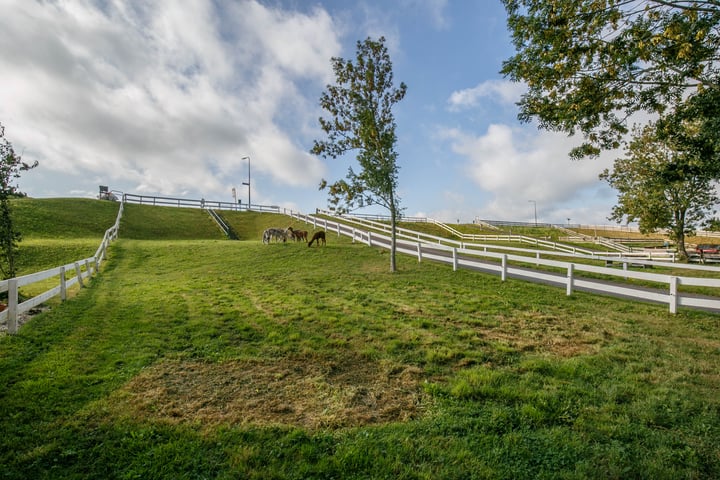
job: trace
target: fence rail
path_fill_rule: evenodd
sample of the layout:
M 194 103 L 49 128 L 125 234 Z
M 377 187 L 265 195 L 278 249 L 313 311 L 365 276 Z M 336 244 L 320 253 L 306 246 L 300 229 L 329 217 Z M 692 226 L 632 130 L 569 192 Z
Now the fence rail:
M 518 255 L 477 249 L 470 245 L 452 246 L 439 243 L 429 243 L 419 238 L 414 241 L 399 236 L 396 244 L 397 252 L 418 257 L 418 262 L 427 259 L 452 264 L 454 271 L 461 267 L 499 274 L 504 282 L 509 276 L 542 282 L 565 288 L 567 296 L 578 290 L 618 295 L 633 299 L 660 303 L 668 305 L 670 313 L 676 313 L 679 306 L 706 309 L 720 313 L 720 297 L 693 295 L 679 291 L 679 286 L 697 286 L 720 289 L 720 279 L 691 277 L 652 273 L 630 270 L 629 266 L 647 264 L 672 268 L 680 268 L 677 263 L 645 261 L 631 258 L 620 258 L 616 256 L 592 256 L 592 259 L 621 262 L 624 268 L 620 270 L 608 265 L 602 266 L 540 258 L 540 250 L 536 251 L 537 257 L 532 259 L 525 255 Z M 337 234 L 346 236 L 371 246 L 389 249 L 391 238 L 381 233 L 358 229 L 351 223 L 341 223 L 310 215 L 291 212 L 286 213 L 296 219 Z M 638 287 L 622 282 L 628 279 L 635 279 L 657 284 L 657 288 Z M 616 282 L 579 276 L 578 272 L 593 273 L 616 279 Z M 565 271 L 564 275 L 545 270 L 535 270 L 527 265 L 531 264 Z M 682 265 L 684 269 L 693 268 L 720 272 L 717 267 L 694 265 Z M 559 252 L 552 252 L 553 256 L 559 256 Z
M 521 235 L 503 234 L 490 235 L 482 234 L 468 234 L 460 232 L 449 226 L 444 225 L 445 229 L 462 240 L 454 240 L 402 228 L 397 228 L 398 237 L 464 248 L 462 247 L 480 248 L 486 250 L 513 250 L 513 248 L 474 242 L 493 241 L 516 242 L 543 247 L 554 252 L 543 250 L 532 250 L 533 254 L 537 253 L 541 255 L 557 255 L 562 254 L 583 255 L 594 258 L 620 259 L 625 258 L 635 260 L 661 260 L 673 262 L 677 259 L 674 252 L 665 249 L 635 252 L 630 249 L 618 252 L 600 252 L 564 244 Z M 391 226 L 387 224 L 353 216 L 342 216 L 342 221 L 386 233 L 390 232 Z M 320 211 L 320 213 L 331 216 L 329 212 Z M 438 222 L 431 221 L 438 225 L 442 225 Z
M 173 197 L 154 196 L 150 196 L 125 193 L 123 196 L 123 202 L 159 206 L 167 206 L 176 207 L 226 210 L 267 212 L 272 213 L 280 213 L 280 207 L 254 204 L 252 205 L 245 204 L 201 199 L 189 199 Z

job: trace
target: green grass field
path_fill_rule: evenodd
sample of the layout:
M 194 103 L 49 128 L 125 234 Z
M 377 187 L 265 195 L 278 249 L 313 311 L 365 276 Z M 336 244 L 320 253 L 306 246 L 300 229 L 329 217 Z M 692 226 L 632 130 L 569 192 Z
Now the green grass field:
M 120 232 L 100 275 L 71 299 L 31 319 L 17 335 L 0 337 L 0 479 L 131 478 L 379 479 L 586 478 L 710 479 L 720 478 L 720 317 L 699 312 L 668 314 L 665 307 L 580 294 L 568 298 L 561 289 L 499 278 L 399 256 L 397 273 L 389 273 L 388 253 L 330 234 L 324 249 L 297 243 L 262 245 L 259 234 L 269 226 L 296 225 L 280 215 L 229 212 L 226 217 L 244 240 L 225 241 L 208 218 L 192 210 L 127 205 Z M 45 249 L 59 248 L 45 231 L 61 230 L 48 216 L 22 243 L 25 265 L 41 266 Z M 108 219 L 107 228 L 114 222 L 118 204 L 96 201 Z M 94 229 L 78 226 L 79 238 L 93 238 Z M 97 243 L 87 242 L 91 256 L 105 231 L 100 228 Z M 80 247 L 69 233 L 68 244 Z

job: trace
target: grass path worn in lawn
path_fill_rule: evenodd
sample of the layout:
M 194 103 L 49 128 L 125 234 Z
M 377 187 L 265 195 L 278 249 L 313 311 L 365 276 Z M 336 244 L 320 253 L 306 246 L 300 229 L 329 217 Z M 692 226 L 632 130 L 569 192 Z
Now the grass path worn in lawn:
M 390 274 L 387 253 L 329 235 L 327 248 L 310 248 L 300 243 L 263 245 L 258 242 L 117 240 L 101 275 L 71 300 L 33 319 L 16 336 L 0 338 L 0 400 L 6 413 L 0 420 L 0 478 L 204 478 L 638 478 L 719 477 L 720 399 L 720 336 L 717 316 L 695 312 L 668 315 L 664 308 L 580 294 L 566 298 L 561 290 L 453 269 L 400 255 L 398 272 Z

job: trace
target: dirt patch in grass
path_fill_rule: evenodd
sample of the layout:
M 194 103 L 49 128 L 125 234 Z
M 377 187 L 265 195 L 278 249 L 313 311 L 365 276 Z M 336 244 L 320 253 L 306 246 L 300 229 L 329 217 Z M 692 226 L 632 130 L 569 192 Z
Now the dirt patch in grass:
M 505 344 L 522 351 L 529 351 L 548 352 L 561 357 L 569 357 L 594 353 L 608 340 L 609 332 L 603 329 L 602 325 L 582 325 L 572 318 L 562 318 L 535 312 L 526 312 L 516 316 L 510 321 L 502 317 L 498 317 L 499 323 L 497 327 L 483 330 L 483 338 Z
M 391 366 L 358 358 L 323 362 L 282 358 L 272 362 L 267 361 L 210 363 L 195 361 L 165 361 L 143 372 L 127 384 L 114 407 L 125 410 L 136 418 L 152 418 L 173 423 L 199 423 L 206 426 L 225 424 L 290 425 L 312 429 L 349 427 L 410 420 L 422 414 L 424 399 L 420 382 L 421 372 L 418 368 L 409 366 Z

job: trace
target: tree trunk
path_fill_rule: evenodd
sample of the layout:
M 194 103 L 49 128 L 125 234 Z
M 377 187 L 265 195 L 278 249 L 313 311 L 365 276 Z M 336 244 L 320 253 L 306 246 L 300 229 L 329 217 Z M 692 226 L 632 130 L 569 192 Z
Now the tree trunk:
M 674 232 L 675 240 L 677 245 L 677 249 L 680 255 L 682 261 L 688 261 L 689 257 L 686 250 L 685 239 L 685 210 L 680 210 L 674 212 L 675 218 L 675 225 Z
M 390 202 L 391 229 L 390 261 L 390 271 L 395 273 L 396 269 L 396 207 L 394 199 L 394 195 L 391 195 Z

